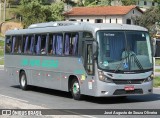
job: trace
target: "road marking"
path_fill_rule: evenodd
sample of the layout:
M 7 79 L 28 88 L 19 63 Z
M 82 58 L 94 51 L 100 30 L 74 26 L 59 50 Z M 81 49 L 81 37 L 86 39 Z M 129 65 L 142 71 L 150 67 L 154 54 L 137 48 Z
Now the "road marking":
M 0 96 L 6 97 L 12 99 L 24 102 L 28 102 L 28 101 L 16 98 L 4 95 L 0 94 Z
M 63 110 L 66 112 L 72 113 L 76 115 L 80 115 L 84 117 L 92 118 L 96 118 L 98 117 L 94 117 L 89 115 L 85 115 L 78 113 L 67 110 Z

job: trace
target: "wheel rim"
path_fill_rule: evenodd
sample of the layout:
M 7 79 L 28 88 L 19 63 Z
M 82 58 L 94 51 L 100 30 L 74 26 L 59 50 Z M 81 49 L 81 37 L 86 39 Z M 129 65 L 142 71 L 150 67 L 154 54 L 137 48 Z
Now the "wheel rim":
M 79 85 L 76 81 L 73 85 L 73 89 L 72 87 L 73 91 L 74 94 L 79 94 Z
M 24 86 L 25 86 L 26 82 L 25 80 L 25 76 L 23 75 L 22 74 L 21 81 L 21 85 Z

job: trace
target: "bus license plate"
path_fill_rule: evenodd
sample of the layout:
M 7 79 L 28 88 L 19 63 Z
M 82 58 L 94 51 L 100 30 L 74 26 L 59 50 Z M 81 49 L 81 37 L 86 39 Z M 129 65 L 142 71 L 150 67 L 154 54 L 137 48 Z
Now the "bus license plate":
M 125 88 L 125 91 L 130 91 L 134 90 L 134 86 L 125 86 L 124 90 Z

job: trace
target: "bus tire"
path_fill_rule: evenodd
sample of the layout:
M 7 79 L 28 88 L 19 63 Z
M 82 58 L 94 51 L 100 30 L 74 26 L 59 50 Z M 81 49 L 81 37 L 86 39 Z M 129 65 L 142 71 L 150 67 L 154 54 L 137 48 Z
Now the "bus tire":
M 20 88 L 23 90 L 27 90 L 27 79 L 26 75 L 24 71 L 23 70 L 20 74 Z
M 80 92 L 80 87 L 79 83 L 77 79 L 73 79 L 71 83 L 71 91 L 72 97 L 76 100 L 81 100 L 82 98 L 82 96 Z

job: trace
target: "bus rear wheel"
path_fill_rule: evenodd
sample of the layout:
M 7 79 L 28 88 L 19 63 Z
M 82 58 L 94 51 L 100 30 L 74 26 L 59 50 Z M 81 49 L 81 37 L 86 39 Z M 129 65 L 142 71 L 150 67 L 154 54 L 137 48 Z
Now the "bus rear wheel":
M 79 83 L 77 79 L 73 79 L 71 83 L 71 93 L 74 99 L 77 100 L 78 100 L 82 99 L 82 95 L 80 93 L 80 87 Z
M 27 90 L 27 79 L 26 75 L 24 71 L 23 70 L 20 74 L 20 88 L 23 90 Z

